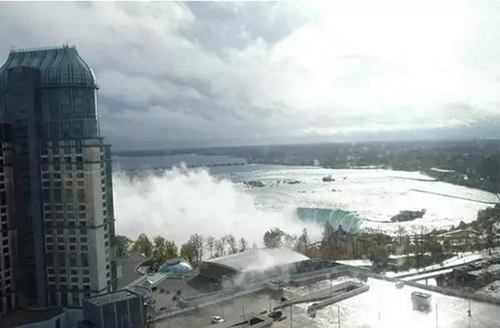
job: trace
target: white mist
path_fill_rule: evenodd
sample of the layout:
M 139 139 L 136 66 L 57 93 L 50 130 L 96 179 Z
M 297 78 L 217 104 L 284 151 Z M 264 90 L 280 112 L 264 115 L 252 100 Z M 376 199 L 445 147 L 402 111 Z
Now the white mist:
M 197 233 L 206 237 L 210 235 L 219 238 L 227 234 L 232 234 L 237 238 L 243 237 L 249 241 L 249 247 L 255 242 L 258 246 L 262 246 L 262 238 L 265 231 L 276 226 L 290 234 L 300 234 L 305 226 L 311 236 L 320 236 L 321 227 L 297 221 L 293 208 L 277 211 L 264 210 L 256 207 L 252 196 L 237 188 L 234 183 L 226 179 L 219 179 L 210 175 L 206 169 L 195 169 L 175 168 L 159 174 L 150 174 L 139 177 L 132 177 L 119 170 L 114 173 L 114 190 L 116 225 L 117 234 L 122 234 L 134 239 L 141 233 L 145 233 L 150 236 L 161 235 L 168 239 L 173 240 L 178 244 L 185 242 L 191 234 Z

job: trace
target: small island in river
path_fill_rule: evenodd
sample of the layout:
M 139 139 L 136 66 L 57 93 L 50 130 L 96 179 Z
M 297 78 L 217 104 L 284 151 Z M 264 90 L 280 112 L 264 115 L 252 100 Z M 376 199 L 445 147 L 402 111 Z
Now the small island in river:
M 411 221 L 420 218 L 422 218 L 426 212 L 426 209 L 423 209 L 419 211 L 412 211 L 408 210 L 400 211 L 400 213 L 396 215 L 394 215 L 391 219 L 392 222 L 400 222 Z
M 333 182 L 336 180 L 330 175 L 323 177 L 322 180 L 324 182 Z
M 265 184 L 262 182 L 258 180 L 253 180 L 251 181 L 246 181 L 243 183 L 247 186 L 251 187 L 255 187 L 260 188 L 265 187 Z

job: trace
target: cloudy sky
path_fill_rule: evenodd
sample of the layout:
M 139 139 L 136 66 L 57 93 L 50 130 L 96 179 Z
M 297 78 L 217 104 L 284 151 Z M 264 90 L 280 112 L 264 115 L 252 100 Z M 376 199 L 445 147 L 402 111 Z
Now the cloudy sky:
M 343 141 L 349 140 L 469 137 L 499 137 L 500 127 L 500 2 L 496 1 L 332 1 L 278 2 L 62 3 L 0 3 L 0 61 L 4 62 L 11 47 L 21 48 L 57 45 L 68 42 L 77 46 L 81 55 L 95 71 L 101 88 L 99 93 L 102 134 L 118 149 L 280 143 Z

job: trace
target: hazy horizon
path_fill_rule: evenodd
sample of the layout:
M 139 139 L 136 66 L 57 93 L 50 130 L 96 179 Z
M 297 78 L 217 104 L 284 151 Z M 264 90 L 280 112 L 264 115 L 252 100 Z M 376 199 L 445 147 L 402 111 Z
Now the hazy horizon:
M 401 139 L 397 140 L 393 139 L 367 140 L 339 141 L 313 142 L 291 143 L 272 143 L 250 144 L 235 144 L 219 145 L 219 144 L 207 146 L 201 145 L 198 148 L 197 145 L 181 147 L 150 148 L 146 146 L 143 148 L 124 148 L 118 149 L 112 148 L 113 155 L 122 156 L 127 156 L 119 154 L 122 153 L 156 151 L 186 151 L 207 150 L 225 148 L 232 149 L 243 148 L 266 147 L 279 147 L 317 145 L 346 145 L 350 144 L 354 145 L 359 144 L 377 144 L 418 143 L 429 143 L 452 142 L 486 141 L 500 140 L 500 137 L 472 137 L 468 138 L 464 137 L 460 138 L 446 138 L 423 139 Z M 167 156 L 170 154 L 164 154 Z

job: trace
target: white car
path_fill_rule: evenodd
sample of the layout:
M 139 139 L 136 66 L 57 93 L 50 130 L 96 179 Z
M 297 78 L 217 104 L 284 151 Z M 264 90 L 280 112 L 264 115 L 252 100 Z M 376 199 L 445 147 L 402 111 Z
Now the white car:
M 218 316 L 213 316 L 211 320 L 213 324 L 222 323 L 224 322 L 224 319 L 222 317 Z
M 399 289 L 403 288 L 405 284 L 404 283 L 403 281 L 397 281 L 396 284 L 396 288 Z

